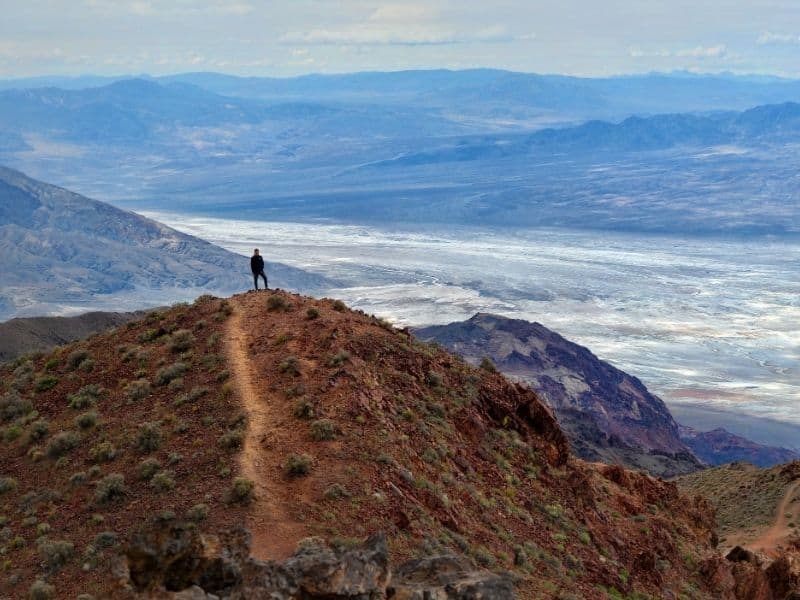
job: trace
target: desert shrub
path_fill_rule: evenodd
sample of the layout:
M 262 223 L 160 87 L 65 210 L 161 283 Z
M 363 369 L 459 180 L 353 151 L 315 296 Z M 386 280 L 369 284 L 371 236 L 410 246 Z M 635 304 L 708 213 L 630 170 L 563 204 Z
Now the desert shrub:
M 74 545 L 70 542 L 63 540 L 52 540 L 43 539 L 38 545 L 38 551 L 49 571 L 55 572 L 64 567 L 74 554 Z
M 78 371 L 79 370 L 85 373 L 88 373 L 94 370 L 95 364 L 95 360 L 91 358 L 88 358 L 82 361 L 78 367 Z
M 137 468 L 137 472 L 139 479 L 147 481 L 151 480 L 156 473 L 161 469 L 161 463 L 157 460 L 153 458 L 149 458 L 140 462 Z
M 250 480 L 242 477 L 238 477 L 233 482 L 227 493 L 226 499 L 229 503 L 248 504 L 254 499 L 254 483 Z
M 83 387 L 75 393 L 68 396 L 68 402 L 70 407 L 78 410 L 88 408 L 94 405 L 104 395 L 105 391 L 103 388 L 96 384 L 91 384 Z
M 169 454 L 167 461 L 167 465 L 171 466 L 175 465 L 183 461 L 184 457 L 179 453 L 174 452 Z
M 335 423 L 329 419 L 320 419 L 311 423 L 310 432 L 311 430 L 311 437 L 316 441 L 327 441 L 332 440 L 336 437 L 337 431 Z
M 118 545 L 119 541 L 119 537 L 114 531 L 103 531 L 96 535 L 92 544 L 96 549 L 103 549 L 112 548 Z
M 497 369 L 493 361 L 489 357 L 485 356 L 480 361 L 479 368 L 491 373 L 496 373 Z
M 438 388 L 443 384 L 443 380 L 442 376 L 438 373 L 432 371 L 427 374 L 426 379 L 427 385 L 433 388 Z
M 303 396 L 307 392 L 305 385 L 301 382 L 300 382 L 286 388 L 285 387 L 284 393 L 287 399 L 297 398 Z
M 178 353 L 187 351 L 194 345 L 195 341 L 194 335 L 188 330 L 182 329 L 174 332 L 170 337 L 168 346 L 170 351 L 174 353 Z
M 230 373 L 228 370 L 225 370 L 221 371 L 216 375 L 215 380 L 218 383 L 222 383 L 226 381 L 230 378 Z
M 474 559 L 479 565 L 483 567 L 488 568 L 494 565 L 495 561 L 495 557 L 491 553 L 485 546 L 479 546 L 478 548 L 474 549 L 473 554 Z
M 9 425 L 3 432 L 3 437 L 4 441 L 8 442 L 12 442 L 18 439 L 22 436 L 23 430 L 20 425 L 15 423 L 16 424 Z
M 59 378 L 51 375 L 45 375 L 36 379 L 35 384 L 35 392 L 42 392 L 50 390 L 58 384 Z
M 18 483 L 16 479 L 12 477 L 0 477 L 0 496 L 8 492 L 15 490 L 17 487 Z
M 59 359 L 55 357 L 53 357 L 46 361 L 44 368 L 47 371 L 51 371 L 55 369 L 60 363 Z
M 168 385 L 168 389 L 172 391 L 178 391 L 183 389 L 184 385 L 184 380 L 181 376 L 172 380 Z
M 280 346 L 285 344 L 294 338 L 293 334 L 289 332 L 285 332 L 287 333 L 280 334 L 272 343 L 273 346 Z
M 54 586 L 49 584 L 42 580 L 36 580 L 29 588 L 28 596 L 29 600 L 50 600 L 55 597 L 56 591 Z
M 32 423 L 28 435 L 29 442 L 41 440 L 47 436 L 49 432 L 49 422 L 45 419 L 38 419 Z
M 268 312 L 281 311 L 288 311 L 292 306 L 287 302 L 285 298 L 278 294 L 274 294 L 267 298 L 266 305 Z
M 137 379 L 127 384 L 124 389 L 124 392 L 127 398 L 132 401 L 138 401 L 144 399 L 150 394 L 151 390 L 150 382 L 146 379 Z
M 320 315 L 319 311 L 316 308 L 312 307 L 307 309 L 306 314 L 307 319 L 312 320 L 317 319 Z
M 186 519 L 192 522 L 199 522 L 207 519 L 209 512 L 209 507 L 205 504 L 201 503 L 191 507 L 186 514 Z
M 97 425 L 99 418 L 99 414 L 95 411 L 89 411 L 82 414 L 75 418 L 75 424 L 78 428 L 83 429 L 89 429 Z
M 184 375 L 188 369 L 187 365 L 182 362 L 177 362 L 171 365 L 163 367 L 156 372 L 155 381 L 156 385 L 162 386 L 166 385 L 175 379 Z
M 340 300 L 335 300 L 332 305 L 333 310 L 334 310 L 338 312 L 344 312 L 347 308 L 344 302 Z
M 117 451 L 115 447 L 109 441 L 104 441 L 94 446 L 90 451 L 90 456 L 93 461 L 97 463 L 111 462 L 116 457 Z
M 314 461 L 312 456 L 306 453 L 298 454 L 293 453 L 288 456 L 286 461 L 284 467 L 288 475 L 297 477 L 307 475 L 312 469 Z
M 49 457 L 54 458 L 62 457 L 76 448 L 80 445 L 80 438 L 77 433 L 70 431 L 64 431 L 53 436 L 47 446 L 46 452 Z
M 170 471 L 160 471 L 153 476 L 150 483 L 151 486 L 158 491 L 162 492 L 174 489 L 175 485 L 174 474 Z
M 82 472 L 77 472 L 72 475 L 69 480 L 70 485 L 74 487 L 78 487 L 87 481 L 88 477 L 87 473 L 80 471 Z
M 197 321 L 194 325 L 194 329 L 197 331 L 201 331 L 207 328 L 208 324 L 206 320 L 201 319 Z
M 215 332 L 211 334 L 208 338 L 207 343 L 208 348 L 212 348 L 216 346 L 221 338 L 220 334 Z
M 136 442 L 136 447 L 140 452 L 149 453 L 157 450 L 161 447 L 163 440 L 160 424 L 156 422 L 148 422 L 141 425 L 138 432 Z
M 74 371 L 79 368 L 82 363 L 86 360 L 90 359 L 90 356 L 88 352 L 83 350 L 76 350 L 71 353 L 67 358 L 66 367 L 68 371 Z
M 192 403 L 196 401 L 207 394 L 209 390 L 205 387 L 199 386 L 195 386 L 188 393 L 182 394 L 175 399 L 174 404 L 176 406 L 180 406 L 187 403 Z
M 33 404 L 28 400 L 23 398 L 16 392 L 12 391 L 5 394 L 0 398 L 0 421 L 5 422 L 10 421 L 26 415 L 33 411 Z
M 200 362 L 206 371 L 211 371 L 215 369 L 225 362 L 225 358 L 221 355 L 216 353 L 210 353 L 203 356 L 202 357 Z
M 332 367 L 336 367 L 340 366 L 346 362 L 350 359 L 350 353 L 344 350 L 341 350 L 331 357 L 328 362 L 328 365 Z
M 247 412 L 241 411 L 231 418 L 228 424 L 229 428 L 234 429 L 245 429 L 248 421 Z
M 227 300 L 221 300 L 220 305 L 219 312 L 226 317 L 231 315 L 233 312 L 233 308 Z
M 307 399 L 303 398 L 298 400 L 295 404 L 293 410 L 294 417 L 307 420 L 312 419 L 315 415 L 315 409 L 314 404 Z
M 99 504 L 106 504 L 124 496 L 126 492 L 124 476 L 118 473 L 113 473 L 106 476 L 98 482 L 95 492 L 94 499 Z
M 146 331 L 140 334 L 137 339 L 141 343 L 145 343 L 153 341 L 165 335 L 166 335 L 167 331 L 163 328 L 153 328 Z
M 279 368 L 280 372 L 294 376 L 298 376 L 300 374 L 299 361 L 294 357 L 288 357 L 279 364 Z
M 335 500 L 345 498 L 350 496 L 349 492 L 347 491 L 345 487 L 340 484 L 336 483 L 331 485 L 325 490 L 324 495 L 325 499 L 331 500 Z
M 243 433 L 239 430 L 235 430 L 231 431 L 228 431 L 221 435 L 217 443 L 223 448 L 229 450 L 240 448 L 243 442 Z

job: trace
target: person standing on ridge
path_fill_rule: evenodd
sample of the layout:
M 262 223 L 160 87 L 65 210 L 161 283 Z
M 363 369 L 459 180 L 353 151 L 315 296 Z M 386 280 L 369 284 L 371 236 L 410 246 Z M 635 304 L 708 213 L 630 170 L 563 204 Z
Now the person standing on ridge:
M 268 287 L 268 281 L 264 270 L 265 266 L 264 259 L 260 256 L 259 249 L 254 249 L 254 255 L 250 258 L 251 269 L 254 279 L 255 290 L 259 291 L 258 282 L 259 275 L 263 278 L 265 291 Z

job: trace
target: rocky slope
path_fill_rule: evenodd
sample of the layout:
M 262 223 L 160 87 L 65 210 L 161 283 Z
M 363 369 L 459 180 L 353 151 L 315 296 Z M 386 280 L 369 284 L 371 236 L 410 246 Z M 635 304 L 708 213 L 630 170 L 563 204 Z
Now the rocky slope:
M 745 438 L 731 433 L 723 428 L 719 428 L 706 432 L 701 432 L 689 427 L 681 426 L 680 431 L 681 439 L 694 453 L 697 457 L 708 464 L 716 466 L 728 463 L 743 461 L 761 467 L 769 467 L 786 463 L 800 459 L 800 455 L 790 449 L 760 445 Z
M 113 312 L 91 312 L 72 317 L 45 317 L 15 318 L 0 324 L 0 363 L 9 361 L 27 353 L 47 351 L 57 346 L 84 338 L 99 332 L 122 325 L 132 320 L 144 318 L 144 312 L 117 313 Z
M 678 425 L 662 401 L 650 393 L 639 380 L 600 360 L 587 349 L 571 342 L 540 324 L 480 313 L 467 321 L 419 329 L 414 332 L 420 339 L 436 342 L 462 356 L 472 364 L 478 364 L 486 356 L 503 373 L 532 387 L 553 409 L 575 452 L 584 459 L 641 468 L 658 475 L 669 476 L 694 471 L 702 466 L 680 438 Z
M 782 546 L 787 546 L 800 527 L 800 460 L 786 464 L 764 469 L 745 463 L 734 463 L 694 473 L 677 479 L 678 486 L 688 493 L 704 495 L 715 505 L 722 548 L 731 548 L 738 545 L 773 554 Z
M 244 597 L 241 586 L 284 585 L 268 572 L 301 577 L 296 562 L 259 564 L 290 559 L 298 542 L 304 549 L 323 537 L 338 552 L 384 531 L 392 565 L 422 556 L 457 555 L 459 576 L 487 578 L 485 571 L 466 572 L 465 561 L 488 570 L 511 572 L 518 598 L 692 597 L 697 598 L 740 598 L 727 586 L 732 567 L 715 553 L 712 510 L 705 500 L 681 494 L 676 485 L 615 466 L 588 464 L 572 456 L 566 439 L 538 395 L 492 371 L 471 366 L 447 352 L 332 300 L 314 300 L 280 292 L 242 295 L 227 301 L 204 297 L 192 305 L 178 305 L 53 352 L 0 367 L 0 520 L 0 596 L 74 597 L 82 593 L 97 597 L 144 593 Z M 232 557 L 240 550 L 225 541 L 243 526 L 250 530 L 252 559 L 244 557 L 224 585 L 187 576 L 164 579 L 159 573 L 186 573 L 196 556 L 190 552 L 174 572 L 148 536 L 154 531 L 193 530 L 202 536 L 205 555 Z M 396 566 L 397 581 L 433 586 L 437 570 Z M 365 598 L 354 588 L 337 596 L 319 589 L 303 598 Z M 184 543 L 167 544 L 174 557 L 196 543 L 189 533 Z M 133 584 L 141 572 L 152 575 L 145 583 Z
M 203 291 L 226 292 L 250 288 L 252 284 L 247 259 L 143 217 L 29 178 L 19 172 L 0 167 L 0 254 L 3 258 L 3 275 L 0 284 L 0 319 L 27 314 L 37 315 L 84 311 L 88 308 L 131 309 L 168 303 L 177 299 L 191 299 Z M 284 265 L 269 264 L 272 285 L 306 290 L 324 288 L 324 279 Z

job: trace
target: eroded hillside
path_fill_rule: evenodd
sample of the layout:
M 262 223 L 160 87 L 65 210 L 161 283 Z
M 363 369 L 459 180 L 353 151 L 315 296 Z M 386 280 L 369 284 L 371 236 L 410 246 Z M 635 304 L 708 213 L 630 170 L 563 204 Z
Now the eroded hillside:
M 252 550 L 257 558 L 285 558 L 304 537 L 319 536 L 347 548 L 376 532 L 385 531 L 393 561 L 452 551 L 485 568 L 514 572 L 520 598 L 723 597 L 701 576 L 699 566 L 715 559 L 712 511 L 706 501 L 681 495 L 676 485 L 617 467 L 588 464 L 571 456 L 563 433 L 533 391 L 510 382 L 492 370 L 473 367 L 439 347 L 425 344 L 377 319 L 348 309 L 342 303 L 277 292 L 244 294 L 227 301 L 205 297 L 47 354 L 17 361 L 1 370 L 3 433 L 0 509 L 1 595 L 24 596 L 32 586 L 52 590 L 52 597 L 107 596 L 120 584 L 112 569 L 136 532 L 161 523 L 189 522 L 201 532 L 219 533 L 245 523 L 252 533 Z

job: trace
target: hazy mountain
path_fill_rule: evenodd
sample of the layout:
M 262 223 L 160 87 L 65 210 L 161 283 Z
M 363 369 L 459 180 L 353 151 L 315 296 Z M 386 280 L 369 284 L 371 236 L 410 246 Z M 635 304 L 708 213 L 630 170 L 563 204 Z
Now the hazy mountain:
M 0 253 L 3 257 L 4 267 L 0 288 L 0 318 L 24 314 L 44 314 L 97 307 L 127 309 L 163 303 L 172 293 L 186 300 L 204 292 L 248 289 L 251 284 L 247 259 L 143 217 L 32 179 L 16 171 L 0 167 Z M 268 266 L 272 285 L 306 289 L 318 288 L 326 284 L 324 279 L 284 265 L 272 264 Z
M 123 324 L 135 319 L 141 318 L 145 315 L 144 311 L 122 313 L 114 312 L 91 312 L 71 317 L 42 317 L 16 318 L 0 323 L 0 362 L 10 361 L 24 354 L 49 350 L 53 348 Z
M 45 88 L 0 91 L 0 129 L 28 134 L 38 133 L 66 139 L 86 141 L 133 141 L 146 139 L 160 127 L 191 126 L 207 126 L 236 123 L 250 123 L 266 118 L 265 109 L 248 101 L 224 98 L 186 83 L 164 85 L 151 81 L 136 79 L 119 81 L 103 87 L 72 90 Z
M 415 332 L 421 339 L 436 341 L 476 365 L 486 356 L 504 373 L 531 386 L 554 410 L 576 453 L 587 459 L 622 464 L 668 475 L 695 470 L 700 466 L 692 454 L 707 464 L 714 465 L 743 460 L 762 466 L 771 466 L 796 459 L 799 455 L 787 449 L 764 446 L 718 428 L 707 433 L 679 426 L 662 400 L 650 393 L 638 379 L 599 359 L 586 348 L 573 343 L 540 324 L 488 314 L 478 314 L 467 321 L 420 329 Z
M 552 407 L 574 450 L 582 458 L 644 469 L 665 476 L 690 472 L 702 466 L 680 438 L 678 426 L 664 403 L 649 392 L 639 380 L 600 360 L 587 349 L 569 341 L 539 324 L 480 313 L 467 321 L 419 329 L 414 332 L 420 339 L 437 342 L 476 365 L 486 356 L 506 375 L 530 385 Z
M 768 467 L 789 462 L 800 459 L 800 454 L 789 449 L 761 445 L 745 438 L 731 433 L 723 428 L 719 428 L 706 432 L 702 432 L 692 428 L 682 426 L 680 430 L 681 439 L 700 459 L 709 464 L 715 466 L 738 461 L 747 462 L 760 467 Z
M 676 147 L 699 148 L 740 144 L 749 145 L 766 142 L 773 144 L 783 141 L 800 141 L 800 104 L 790 102 L 779 105 L 760 106 L 740 113 L 729 113 L 707 117 L 688 114 L 670 114 L 647 117 L 630 117 L 619 123 L 593 120 L 575 127 L 549 128 L 538 131 L 524 138 L 499 136 L 495 137 L 459 140 L 438 149 L 406 154 L 389 160 L 370 163 L 366 168 L 376 168 L 392 166 L 403 167 L 450 162 L 473 161 L 497 158 L 518 157 L 528 154 L 567 154 L 571 156 L 603 152 L 625 153 L 664 150 Z
M 492 69 L 473 69 L 459 71 L 441 70 L 374 72 L 334 75 L 310 75 L 285 79 L 229 76 L 215 73 L 189 73 L 159 78 L 163 81 L 190 83 L 221 94 L 254 98 L 281 98 L 285 97 L 413 103 L 435 107 L 459 107 L 466 112 L 493 114 L 498 118 L 552 111 L 577 118 L 623 117 L 628 115 L 719 110 L 740 110 L 760 104 L 779 103 L 800 98 L 800 82 L 795 80 L 727 75 L 697 75 L 685 73 L 653 74 L 604 78 L 592 78 L 512 72 Z

